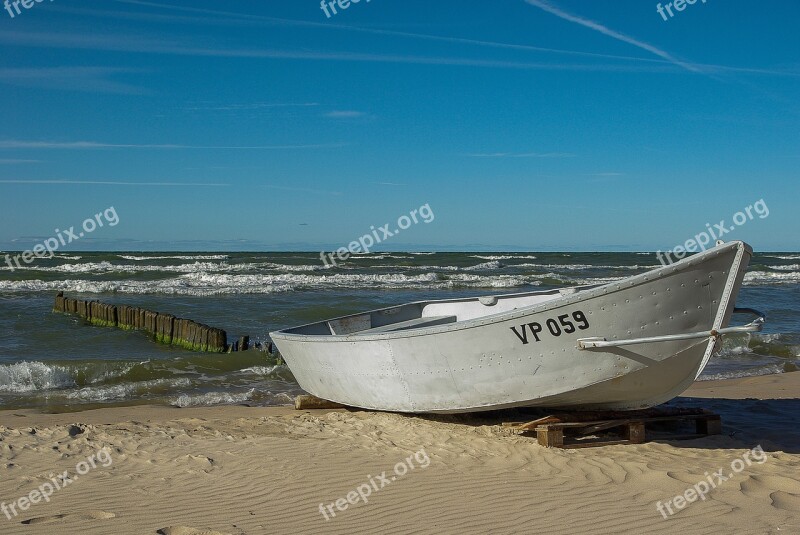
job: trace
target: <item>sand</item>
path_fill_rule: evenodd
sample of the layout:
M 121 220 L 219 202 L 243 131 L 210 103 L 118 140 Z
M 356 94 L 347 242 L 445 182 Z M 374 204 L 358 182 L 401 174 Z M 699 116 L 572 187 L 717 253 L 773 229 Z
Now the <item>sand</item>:
M 547 449 L 490 421 L 467 418 L 430 418 L 341 410 L 296 411 L 291 409 L 235 406 L 199 408 L 137 407 L 110 408 L 67 414 L 46 414 L 17 410 L 0 412 L 0 502 L 16 504 L 17 516 L 0 513 L 0 534 L 119 534 L 414 533 L 720 533 L 777 534 L 800 533 L 800 372 L 772 376 L 697 383 L 678 402 L 688 406 L 703 406 L 723 414 L 723 435 L 685 441 L 664 441 L 573 450 Z M 45 485 L 63 471 L 76 476 L 76 469 L 84 473 L 62 488 L 20 512 L 18 499 Z M 722 469 L 727 481 L 714 480 L 716 487 L 679 510 L 674 499 Z M 655 504 L 669 500 L 674 514 L 660 514 Z

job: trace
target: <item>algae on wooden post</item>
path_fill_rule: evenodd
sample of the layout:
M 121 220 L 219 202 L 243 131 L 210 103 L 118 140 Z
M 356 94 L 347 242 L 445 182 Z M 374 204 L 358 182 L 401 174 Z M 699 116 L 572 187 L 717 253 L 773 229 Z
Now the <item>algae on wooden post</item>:
M 141 330 L 152 336 L 154 340 L 162 344 L 179 346 L 188 350 L 210 352 L 225 352 L 229 350 L 227 343 L 227 335 L 225 331 L 169 314 L 162 314 L 149 310 L 127 305 L 111 305 L 95 301 L 78 300 L 65 297 L 62 291 L 56 295 L 53 311 L 78 315 L 91 324 L 99 326 L 117 327 L 126 330 Z

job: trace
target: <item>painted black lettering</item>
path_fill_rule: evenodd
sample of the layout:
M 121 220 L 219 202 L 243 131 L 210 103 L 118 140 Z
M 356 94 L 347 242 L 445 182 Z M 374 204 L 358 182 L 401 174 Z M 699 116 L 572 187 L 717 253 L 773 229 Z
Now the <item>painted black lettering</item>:
M 575 311 L 572 315 L 575 320 L 576 321 L 581 323 L 577 326 L 580 330 L 584 330 L 589 327 L 589 323 L 584 313 L 580 311 Z
M 554 319 L 549 319 L 545 322 L 548 328 L 552 335 L 556 336 L 560 336 L 561 334 L 561 329 L 558 324 Z
M 528 323 L 531 332 L 534 336 L 537 342 L 541 340 L 540 339 L 538 335 L 542 330 L 542 326 L 537 322 Z
M 564 333 L 570 334 L 576 331 L 574 324 L 568 319 L 570 315 L 564 314 L 557 317 L 562 327 L 564 328 Z
M 524 324 L 520 326 L 522 330 L 522 334 L 518 333 L 516 327 L 510 327 L 510 328 L 518 338 L 522 341 L 523 345 L 527 344 L 529 343 L 527 338 L 526 325 L 524 325 Z M 537 336 L 537 340 L 538 342 L 538 338 Z

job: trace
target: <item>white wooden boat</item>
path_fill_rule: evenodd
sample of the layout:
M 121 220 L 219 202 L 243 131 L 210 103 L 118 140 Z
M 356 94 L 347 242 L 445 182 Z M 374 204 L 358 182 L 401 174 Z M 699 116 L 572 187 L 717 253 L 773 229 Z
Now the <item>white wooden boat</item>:
M 342 317 L 275 332 L 270 334 L 301 387 L 315 396 L 351 406 L 388 411 L 427 413 L 453 413 L 525 406 L 583 409 L 640 409 L 664 403 L 683 392 L 703 370 L 723 334 L 760 331 L 766 318 L 752 309 L 736 309 L 759 317 L 747 325 L 728 327 L 752 248 L 740 241 L 723 244 L 670 265 L 604 285 L 471 298 L 416 302 Z

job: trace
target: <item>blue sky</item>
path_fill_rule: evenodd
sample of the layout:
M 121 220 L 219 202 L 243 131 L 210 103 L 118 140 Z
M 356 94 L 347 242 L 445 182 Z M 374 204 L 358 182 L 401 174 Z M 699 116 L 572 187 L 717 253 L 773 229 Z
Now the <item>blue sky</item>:
M 655 2 L 640 0 L 366 1 L 353 4 L 328 18 L 315 0 L 211 1 L 46 0 L 13 15 L 0 10 L 0 91 L 0 249 L 24 249 L 113 205 L 120 224 L 97 230 L 71 249 L 253 250 L 337 248 L 427 202 L 436 221 L 415 225 L 384 243 L 386 249 L 654 250 L 672 247 L 763 198 L 770 216 L 749 221 L 724 237 L 747 240 L 758 250 L 800 250 L 798 167 L 800 163 L 800 47 L 796 27 L 800 6 L 795 0 L 698 0 L 664 21 Z

